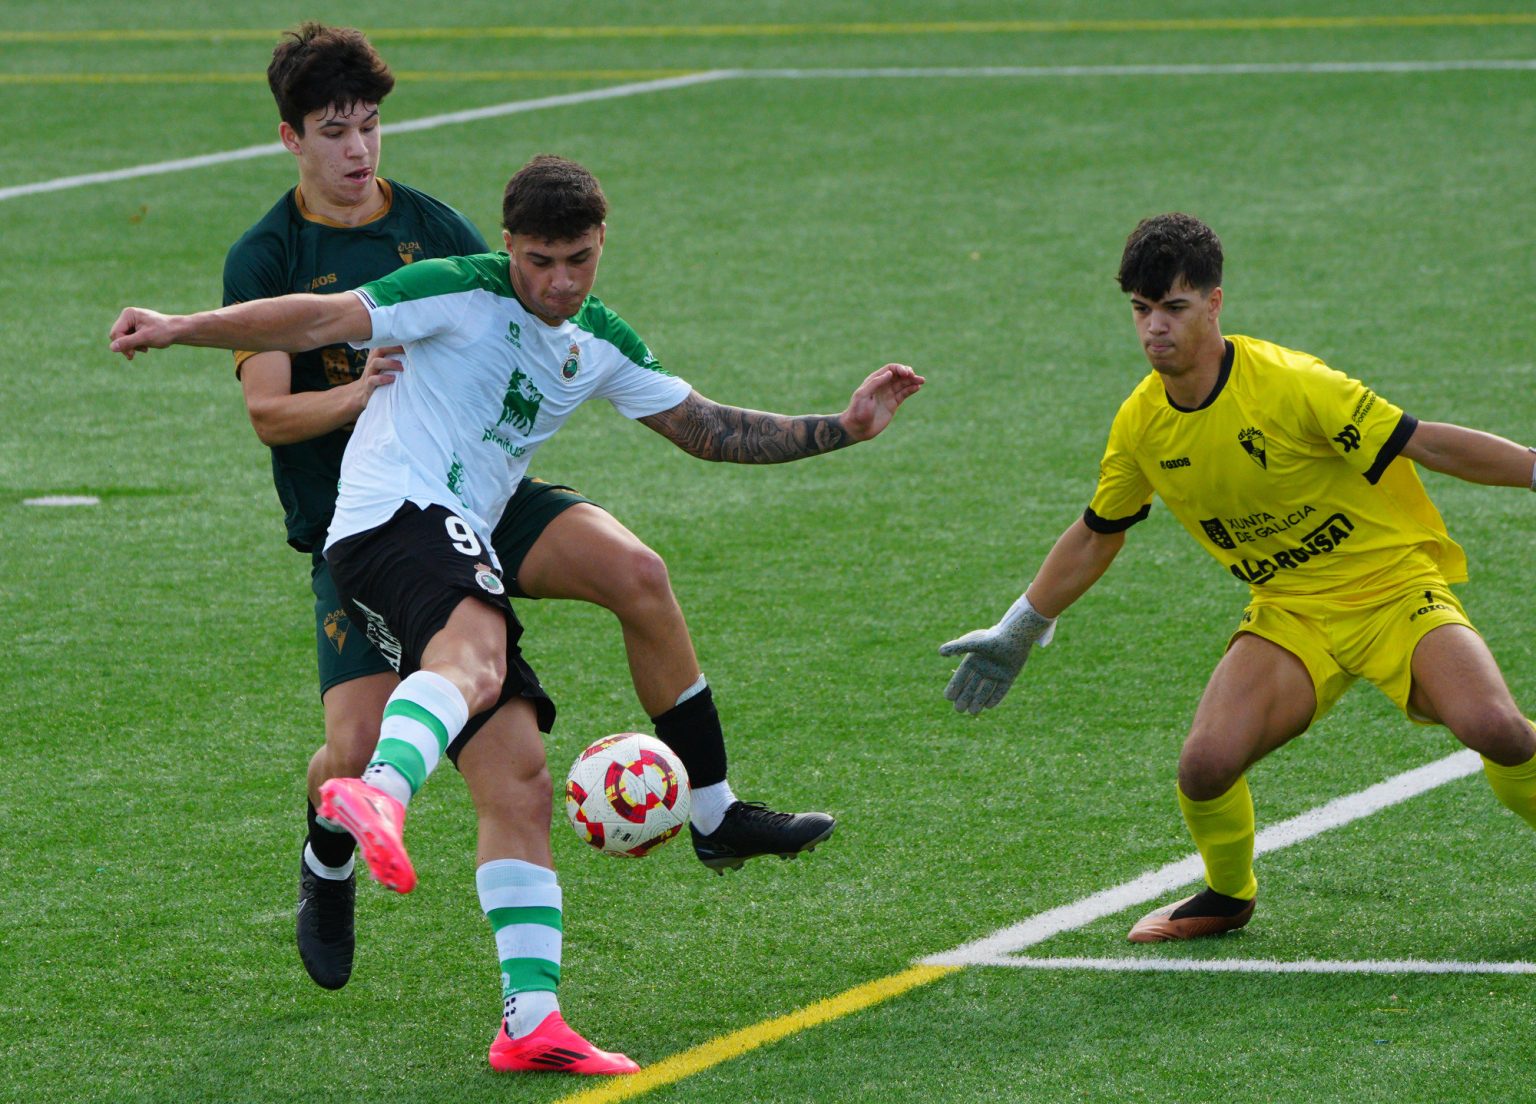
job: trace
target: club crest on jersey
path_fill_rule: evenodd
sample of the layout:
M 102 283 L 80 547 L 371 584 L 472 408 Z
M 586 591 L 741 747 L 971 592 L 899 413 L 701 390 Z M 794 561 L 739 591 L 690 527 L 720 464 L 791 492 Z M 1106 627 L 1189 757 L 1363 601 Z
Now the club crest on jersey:
M 560 371 L 562 378 L 566 380 L 574 379 L 580 371 L 580 345 L 573 343 L 569 346 L 567 358 L 563 361 Z
M 338 654 L 342 653 L 351 622 L 343 610 L 338 609 L 332 611 L 326 615 L 323 621 L 323 630 L 327 639 Z
M 1265 436 L 1262 431 L 1255 427 L 1249 427 L 1240 431 L 1238 435 L 1239 443 L 1247 454 L 1262 468 L 1267 469 L 1267 462 Z
M 1211 519 L 1200 519 L 1200 523 L 1206 535 L 1211 542 L 1224 549 L 1231 550 L 1236 548 L 1235 541 L 1219 517 Z
M 505 593 L 505 587 L 503 583 L 490 566 L 483 563 L 476 563 L 475 568 L 475 582 L 485 591 L 493 595 L 499 596 Z

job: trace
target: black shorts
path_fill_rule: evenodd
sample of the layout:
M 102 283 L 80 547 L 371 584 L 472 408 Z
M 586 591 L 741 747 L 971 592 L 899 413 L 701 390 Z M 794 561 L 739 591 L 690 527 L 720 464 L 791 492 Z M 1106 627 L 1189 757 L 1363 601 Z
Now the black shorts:
M 325 554 L 348 616 L 402 678 L 420 669 L 420 657 L 431 639 L 444 627 L 453 611 L 467 597 L 477 598 L 503 611 L 507 627 L 507 673 L 501 694 L 493 707 L 471 718 L 447 751 L 454 763 L 461 748 L 500 705 L 518 696 L 529 700 L 537 710 L 539 730 L 548 733 L 552 728 L 556 709 L 518 647 L 523 628 L 511 608 L 504 583 L 490 565 L 490 556 L 466 522 L 444 507 L 433 505 L 423 509 L 407 502 L 385 525 L 337 541 Z

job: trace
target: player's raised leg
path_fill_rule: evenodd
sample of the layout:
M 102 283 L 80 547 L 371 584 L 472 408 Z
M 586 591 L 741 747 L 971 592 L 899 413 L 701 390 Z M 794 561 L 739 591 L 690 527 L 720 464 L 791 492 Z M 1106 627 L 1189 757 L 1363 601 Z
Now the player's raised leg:
M 325 723 L 325 742 L 311 757 L 308 773 L 307 838 L 301 862 L 299 901 L 296 917 L 296 937 L 301 960 L 312 979 L 324 988 L 339 989 L 349 981 L 355 950 L 355 839 L 343 826 L 319 816 L 320 786 L 329 778 L 361 775 L 378 741 L 380 716 L 399 681 L 393 673 L 386 672 L 349 679 L 329 687 L 322 694 Z
M 1300 659 L 1274 642 L 1247 632 L 1237 637 L 1211 676 L 1180 756 L 1178 790 L 1179 805 L 1205 865 L 1206 888 L 1199 893 L 1148 913 L 1133 926 L 1127 938 L 1133 942 L 1155 942 L 1193 938 L 1241 928 L 1252 917 L 1258 887 L 1252 864 L 1256 820 L 1244 772 L 1270 752 L 1307 729 L 1316 710 L 1316 694 L 1311 677 Z
M 516 697 L 502 706 L 466 743 L 457 761 L 476 807 L 478 829 L 476 882 L 480 900 L 494 933 L 502 980 L 502 1022 L 489 1051 L 489 1064 L 498 1071 L 541 1071 L 583 1074 L 622 1074 L 640 1068 L 626 1056 L 597 1049 L 565 1024 L 556 995 L 560 978 L 563 938 L 562 897 L 550 850 L 551 784 L 532 703 Z
M 759 855 L 774 854 L 787 858 L 812 849 L 831 835 L 836 821 L 826 813 L 781 813 L 755 802 L 738 801 L 727 779 L 727 758 L 723 730 L 710 686 L 700 671 L 685 618 L 673 592 L 665 561 L 616 519 L 593 504 L 582 502 L 569 507 L 545 525 L 515 571 L 518 587 L 531 597 L 577 599 L 607 608 L 619 618 L 636 693 L 660 737 L 682 760 L 692 783 L 691 831 L 697 856 L 707 865 L 721 873 Z M 497 548 L 505 553 L 498 528 Z
M 406 807 L 471 716 L 495 704 L 506 676 L 506 611 L 475 598 L 464 598 L 422 651 L 421 668 L 401 681 L 385 706 L 378 745 L 361 779 L 336 777 L 321 786 L 321 815 L 343 825 L 358 841 L 371 874 L 387 887 L 405 894 L 415 887 L 415 873 L 402 839 Z
M 1536 732 L 1515 703 L 1495 659 L 1480 636 L 1466 625 L 1446 624 L 1434 628 L 1417 643 L 1412 658 L 1413 685 L 1409 700 L 1410 710 L 1444 725 L 1464 744 L 1483 756 L 1485 775 L 1498 800 L 1536 828 Z

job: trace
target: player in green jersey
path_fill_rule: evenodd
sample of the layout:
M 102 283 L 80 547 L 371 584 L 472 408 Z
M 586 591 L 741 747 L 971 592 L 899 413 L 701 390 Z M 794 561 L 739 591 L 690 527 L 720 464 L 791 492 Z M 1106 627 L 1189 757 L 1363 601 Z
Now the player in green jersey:
M 354 423 L 376 388 L 389 385 L 400 365 L 383 350 L 370 356 L 339 343 L 304 352 L 236 352 L 237 369 L 252 425 L 270 451 L 290 545 L 310 555 L 325 740 L 308 765 L 308 832 L 301 868 L 297 936 L 302 961 L 317 984 L 338 989 L 350 976 L 354 947 L 353 838 L 316 817 L 319 785 L 328 778 L 361 774 L 378 742 L 380 717 L 399 677 L 345 614 L 320 546 L 334 508 L 341 458 Z M 300 182 L 230 248 L 224 272 L 225 305 L 296 292 L 334 293 L 349 290 L 423 258 L 485 253 L 488 247 L 475 227 L 455 209 L 398 182 L 378 178 L 381 102 L 393 88 L 393 75 L 359 31 L 307 24 L 285 37 L 274 52 L 267 76 L 282 118 L 279 137 L 296 159 Z M 787 814 L 736 799 L 727 780 L 725 745 L 720 720 L 662 559 L 613 517 L 568 488 L 527 478 L 497 526 L 494 542 L 516 597 L 581 599 L 610 609 L 620 621 L 637 695 L 661 738 L 680 754 L 695 784 L 691 830 L 697 856 L 718 872 L 763 854 L 791 855 L 815 846 L 832 832 L 833 818 L 821 813 Z
M 415 886 L 415 874 L 402 838 L 407 805 L 444 756 L 456 762 L 478 815 L 476 889 L 495 936 L 502 977 L 503 1016 L 487 1058 L 496 1070 L 557 1070 L 586 1074 L 634 1072 L 636 1065 L 623 1055 L 597 1050 L 565 1025 L 556 995 L 561 972 L 564 908 L 550 849 L 551 786 L 539 732 L 548 730 L 555 711 L 518 648 L 521 629 L 509 606 L 497 555 L 486 556 L 485 539 L 534 452 L 585 400 L 601 398 L 696 457 L 740 463 L 778 463 L 814 456 L 876 438 L 925 381 L 906 365 L 888 364 L 867 375 L 840 414 L 789 416 L 713 403 L 664 369 L 630 327 L 590 293 L 604 247 L 607 204 L 595 177 L 574 162 L 541 155 L 512 177 L 503 199 L 503 253 L 428 260 L 341 295 L 295 294 L 180 317 L 129 307 L 112 327 L 112 348 L 127 355 L 172 344 L 295 351 L 345 340 L 361 346 L 404 345 L 409 369 L 364 410 L 343 460 L 337 504 L 324 550 L 351 617 L 405 675 L 385 708 L 379 744 L 362 778 L 333 778 L 321 785 L 321 813 L 352 831 L 374 878 L 404 894 Z
M 1000 703 L 1035 645 L 1048 643 L 1057 618 L 1103 575 L 1156 494 L 1208 553 L 1250 588 L 1250 601 L 1202 696 L 1178 763 L 1177 800 L 1204 862 L 1206 886 L 1200 893 L 1147 914 L 1129 932 L 1135 943 L 1185 939 L 1241 928 L 1252 916 L 1258 888 L 1252 865 L 1255 819 L 1245 772 L 1264 756 L 1308 729 L 1359 676 L 1373 682 L 1415 721 L 1442 724 L 1483 758 L 1486 776 L 1498 800 L 1536 827 L 1536 733 L 1513 700 L 1498 666 L 1447 585 L 1466 579 L 1466 563 L 1419 481 L 1413 462 L 1473 483 L 1536 488 L 1532 450 L 1490 434 L 1449 424 L 1420 421 L 1311 356 L 1220 331 L 1222 254 L 1216 234 L 1190 215 L 1171 214 L 1143 221 L 1128 238 L 1118 275 L 1152 371 L 1122 405 L 1112 426 L 1093 502 L 1056 542 L 1026 591 L 997 624 L 944 644 L 940 653 L 965 656 L 945 691 L 957 710 L 974 714 Z

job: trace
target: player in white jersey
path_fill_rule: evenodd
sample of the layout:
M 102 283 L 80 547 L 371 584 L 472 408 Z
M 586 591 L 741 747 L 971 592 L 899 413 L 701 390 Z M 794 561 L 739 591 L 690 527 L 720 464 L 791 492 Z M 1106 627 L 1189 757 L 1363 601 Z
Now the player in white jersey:
M 253 427 L 268 447 L 289 545 L 310 557 L 317 666 L 325 739 L 309 760 L 295 930 L 299 958 L 315 983 L 332 990 L 348 983 L 355 951 L 353 836 L 318 817 L 319 787 L 331 777 L 361 774 L 377 745 L 383 708 L 400 679 L 362 632 L 352 632 L 321 549 L 336 502 L 343 451 L 374 389 L 394 384 L 399 366 L 385 348 L 364 352 L 330 345 L 294 356 L 284 352 L 235 352 L 236 371 Z M 283 35 L 272 56 L 267 79 L 280 115 L 279 138 L 295 157 L 299 181 L 229 249 L 224 268 L 224 305 L 300 291 L 346 292 L 416 261 L 489 252 L 477 228 L 459 212 L 404 183 L 379 176 L 383 101 L 393 88 L 395 76 L 359 30 L 307 23 Z M 712 688 L 703 674 L 663 559 L 614 516 L 573 489 L 528 475 L 519 485 L 490 538 L 514 599 L 580 599 L 611 611 L 619 624 L 636 696 L 658 734 L 681 758 L 691 780 L 690 835 L 695 855 L 719 875 L 760 855 L 791 857 L 828 839 L 836 823 L 826 812 L 783 813 L 758 802 L 738 800 L 728 779 L 726 739 Z
M 183 317 L 128 307 L 112 329 L 112 349 L 126 354 L 175 344 L 296 351 L 345 340 L 360 345 L 405 344 L 406 367 L 396 384 L 374 395 L 348 448 L 326 554 L 353 617 L 405 676 L 386 708 L 380 743 L 363 779 L 334 779 L 322 786 L 322 814 L 352 831 L 375 878 L 402 893 L 414 887 L 415 875 L 401 838 L 406 805 L 444 754 L 454 760 L 469 787 L 478 818 L 477 886 L 496 935 L 503 980 L 503 1015 L 489 1058 L 495 1069 L 621 1074 L 638 1068 L 628 1058 L 596 1049 L 565 1025 L 555 998 L 563 924 L 549 841 L 551 786 L 539 732 L 548 730 L 555 712 L 517 648 L 519 633 L 488 538 L 489 529 L 533 452 L 581 401 L 601 396 L 697 457 L 745 463 L 782 463 L 876 437 L 924 380 L 905 365 L 888 364 L 867 376 L 840 415 L 794 417 L 719 405 L 666 374 L 634 333 L 590 294 L 604 243 L 606 203 L 592 174 L 573 162 L 540 156 L 513 176 L 502 202 L 506 253 L 411 265 L 352 294 L 283 296 Z
M 1201 698 L 1177 765 L 1177 802 L 1205 865 L 1203 891 L 1144 915 L 1128 932 L 1132 942 L 1180 941 L 1244 927 L 1254 912 L 1258 884 L 1253 867 L 1256 817 L 1245 773 L 1267 755 L 1311 727 L 1358 677 L 1374 683 L 1415 722 L 1440 724 L 1483 757 L 1485 775 L 1497 799 L 1536 828 L 1536 734 L 1514 701 L 1497 664 L 1447 585 L 1466 579 L 1466 560 L 1428 498 L 1411 462 L 1477 484 L 1536 488 L 1532 452 L 1514 442 L 1466 427 L 1418 420 L 1314 357 L 1250 338 L 1221 335 L 1222 246 L 1209 227 L 1189 215 L 1170 214 L 1143 221 L 1127 239 L 1119 273 L 1151 371 L 1118 410 L 1101 464 L 1098 489 L 1087 511 L 1060 536 L 1025 592 L 996 625 L 942 645 L 940 654 L 965 656 L 945 692 L 958 710 L 975 714 L 1000 704 L 1036 643 L 1046 644 L 1058 616 L 1101 578 L 1156 494 L 1209 555 L 1250 588 L 1248 604 Z

